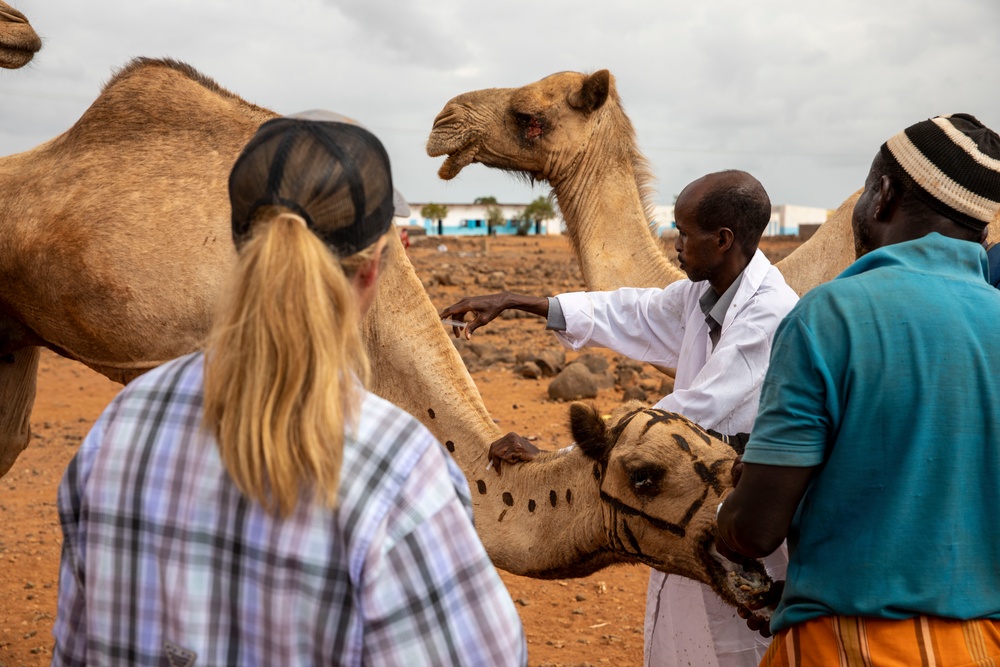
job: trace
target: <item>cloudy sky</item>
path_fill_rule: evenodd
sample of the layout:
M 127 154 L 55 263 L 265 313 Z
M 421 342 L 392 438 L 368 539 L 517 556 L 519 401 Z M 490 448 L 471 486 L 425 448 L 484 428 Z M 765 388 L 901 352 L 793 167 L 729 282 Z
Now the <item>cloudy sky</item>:
M 26 150 L 66 130 L 84 112 L 112 71 L 135 56 L 170 57 L 185 61 L 248 100 L 282 113 L 325 107 L 358 119 L 380 136 L 392 157 L 396 185 L 410 201 L 460 202 L 491 194 L 503 202 L 526 202 L 549 191 L 543 184 L 533 188 L 500 172 L 473 164 L 451 183 L 435 176 L 442 159 L 427 158 L 424 147 L 434 116 L 453 95 L 480 88 L 521 86 L 557 71 L 610 69 L 656 175 L 660 203 L 670 203 L 687 181 L 724 167 L 747 169 L 763 182 L 774 202 L 833 208 L 861 184 L 880 142 L 907 125 L 937 114 L 966 110 L 1000 131 L 1000 2 L 996 0 L 841 0 L 821 2 L 806 0 L 538 0 L 531 2 L 452 0 L 11 0 L 29 19 L 44 41 L 43 49 L 26 69 L 0 72 L 0 156 Z

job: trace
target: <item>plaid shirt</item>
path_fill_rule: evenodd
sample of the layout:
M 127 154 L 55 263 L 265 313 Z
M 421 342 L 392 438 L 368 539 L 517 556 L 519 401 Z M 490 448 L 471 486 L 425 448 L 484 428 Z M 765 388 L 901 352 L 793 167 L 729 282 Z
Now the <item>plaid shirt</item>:
M 102 414 L 71 463 L 59 488 L 58 503 L 64 536 L 53 665 L 321 665 L 499 665 L 527 663 L 522 625 L 512 602 L 473 529 L 467 481 L 431 434 L 410 415 L 369 393 L 364 400 L 357 433 L 346 441 L 338 507 L 332 511 L 305 497 L 290 517 L 279 521 L 240 494 L 222 466 L 215 441 L 203 427 L 202 356 L 197 354 L 177 359 L 131 382 Z

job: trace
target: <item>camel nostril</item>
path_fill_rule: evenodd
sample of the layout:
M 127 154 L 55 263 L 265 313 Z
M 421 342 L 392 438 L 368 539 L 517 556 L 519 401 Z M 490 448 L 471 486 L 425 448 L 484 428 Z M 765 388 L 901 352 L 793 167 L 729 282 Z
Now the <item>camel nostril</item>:
M 453 123 L 459 115 L 458 110 L 450 108 L 446 108 L 439 113 L 436 117 L 433 124 L 433 129 L 436 130 L 441 126 Z
M 0 8 L 0 22 L 8 22 L 24 24 L 28 23 L 27 17 L 20 11 L 12 7 L 6 6 Z

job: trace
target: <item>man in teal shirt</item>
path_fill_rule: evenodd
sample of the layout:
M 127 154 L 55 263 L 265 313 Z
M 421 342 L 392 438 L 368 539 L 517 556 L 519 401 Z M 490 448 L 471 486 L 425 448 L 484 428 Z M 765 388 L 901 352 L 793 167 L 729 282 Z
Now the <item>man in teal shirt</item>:
M 887 141 L 876 156 L 852 219 L 858 260 L 834 280 L 807 293 L 778 328 L 758 413 L 736 488 L 719 508 L 718 550 L 761 558 L 787 538 L 791 557 L 784 592 L 769 626 L 777 635 L 762 665 L 867 664 L 971 665 L 1000 653 L 1000 374 L 1000 292 L 987 283 L 989 268 L 983 246 L 987 225 L 1000 211 L 1000 137 L 971 116 L 959 114 L 919 122 Z

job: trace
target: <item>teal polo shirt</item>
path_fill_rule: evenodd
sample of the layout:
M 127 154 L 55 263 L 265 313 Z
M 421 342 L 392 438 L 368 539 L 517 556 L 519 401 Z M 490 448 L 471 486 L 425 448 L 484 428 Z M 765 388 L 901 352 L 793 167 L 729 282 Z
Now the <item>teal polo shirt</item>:
M 823 615 L 853 615 L 900 619 L 922 614 L 959 619 L 1000 618 L 1000 292 L 985 281 L 988 271 L 985 251 L 976 244 L 934 235 L 880 249 L 863 256 L 834 280 L 807 292 L 778 328 L 761 397 L 759 414 L 743 459 L 748 463 L 798 467 L 821 466 L 795 513 L 788 538 L 790 557 L 785 592 L 771 624 L 774 631 Z

